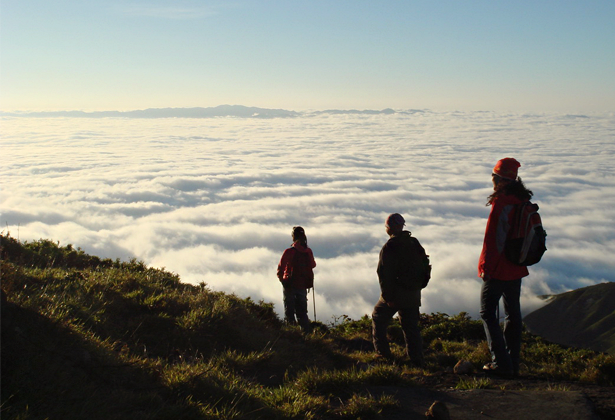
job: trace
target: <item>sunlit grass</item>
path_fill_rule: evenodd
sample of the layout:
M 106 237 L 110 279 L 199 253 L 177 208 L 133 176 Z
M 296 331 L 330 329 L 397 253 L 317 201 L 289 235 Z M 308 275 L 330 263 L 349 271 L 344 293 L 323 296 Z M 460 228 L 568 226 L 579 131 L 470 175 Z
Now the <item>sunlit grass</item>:
M 480 378 L 474 377 L 468 378 L 464 377 L 460 377 L 458 382 L 454 388 L 460 390 L 483 389 L 491 389 L 494 387 L 492 381 L 488 378 Z
M 75 419 L 102 419 L 122 417 L 169 419 L 369 419 L 386 418 L 386 412 L 400 405 L 394 396 L 373 391 L 380 388 L 416 386 L 422 379 L 451 373 L 458 360 L 468 360 L 478 370 L 490 358 L 481 324 L 462 313 L 451 317 L 445 314 L 422 315 L 426 367 L 412 368 L 405 355 L 403 336 L 398 320 L 394 319 L 389 330 L 393 361 L 377 360 L 371 344 L 371 319 L 367 315 L 356 321 L 342 315 L 328 325 L 314 324 L 314 333 L 306 335 L 299 328 L 283 324 L 274 311 L 273 305 L 209 290 L 205 283 L 196 286 L 182 283 L 177 276 L 164 270 L 152 269 L 135 260 L 127 262 L 101 260 L 48 240 L 24 245 L 3 235 L 2 288 L 8 299 L 2 313 L 2 417 L 8 419 L 50 418 Z M 576 381 L 612 385 L 615 381 L 615 357 L 586 350 L 563 348 L 525 333 L 522 354 L 522 373 L 546 380 L 543 390 L 568 390 L 559 381 Z M 455 389 L 497 389 L 499 385 L 487 378 L 459 376 Z

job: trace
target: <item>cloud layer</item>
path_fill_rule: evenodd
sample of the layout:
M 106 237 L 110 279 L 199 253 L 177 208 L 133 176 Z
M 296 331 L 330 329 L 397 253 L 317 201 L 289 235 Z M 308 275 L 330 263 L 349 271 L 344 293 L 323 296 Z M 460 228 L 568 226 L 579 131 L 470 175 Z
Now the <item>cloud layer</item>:
M 343 314 L 355 318 L 370 313 L 379 293 L 375 271 L 379 249 L 387 239 L 383 224 L 388 213 L 399 212 L 406 218 L 408 227 L 428 251 L 433 263 L 433 280 L 423 294 L 423 312 L 467 312 L 477 317 L 480 285 L 476 267 L 489 208 L 484 205 L 490 190 L 490 172 L 496 160 L 510 155 L 521 161 L 520 175 L 535 194 L 548 234 L 548 252 L 523 283 L 523 308 L 526 313 L 541 304 L 536 295 L 559 292 L 614 279 L 615 230 L 615 115 L 534 115 L 483 113 L 438 113 L 428 111 L 395 113 L 312 113 L 293 118 L 262 119 L 227 117 L 200 119 L 180 118 L 138 119 L 116 118 L 3 118 L 2 217 L 3 229 L 25 241 L 47 237 L 103 257 L 127 259 L 134 257 L 179 274 L 184 282 L 206 282 L 211 288 L 273 302 L 280 313 L 282 291 L 274 274 L 281 254 L 290 243 L 291 226 L 304 225 L 317 261 L 315 294 L 317 318 L 325 322 Z

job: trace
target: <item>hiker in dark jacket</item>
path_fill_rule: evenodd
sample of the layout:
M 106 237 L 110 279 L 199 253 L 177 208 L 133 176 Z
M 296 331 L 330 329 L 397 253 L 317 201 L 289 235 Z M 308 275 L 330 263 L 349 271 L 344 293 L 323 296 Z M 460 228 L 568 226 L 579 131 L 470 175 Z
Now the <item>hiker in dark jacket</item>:
M 423 366 L 422 338 L 419 327 L 419 308 L 421 304 L 421 289 L 425 287 L 429 279 L 430 268 L 428 257 L 417 239 L 411 236 L 410 232 L 402 230 L 406 220 L 399 214 L 395 213 L 388 216 L 385 226 L 386 231 L 390 238 L 381 250 L 377 270 L 381 291 L 381 296 L 374 308 L 372 315 L 372 331 L 375 350 L 381 357 L 392 358 L 387 337 L 387 328 L 393 316 L 398 313 L 405 340 L 407 355 L 412 363 L 417 366 Z
M 498 161 L 493 169 L 492 178 L 494 191 L 489 197 L 487 205 L 492 205 L 486 228 L 483 246 L 478 265 L 478 274 L 483 280 L 481 291 L 481 307 L 480 314 L 484 327 L 492 359 L 492 362 L 486 364 L 483 369 L 486 373 L 504 376 L 517 375 L 519 371 L 522 324 L 520 304 L 521 279 L 529 274 L 527 267 L 514 264 L 507 259 L 504 253 L 506 235 L 514 217 L 515 205 L 529 201 L 533 194 L 523 183 L 517 175 L 520 163 L 512 158 L 505 158 Z M 506 317 L 503 333 L 496 312 L 501 297 L 503 298 Z
M 313 287 L 313 269 L 316 265 L 312 251 L 307 244 L 307 238 L 304 229 L 299 226 L 293 228 L 292 235 L 293 245 L 284 251 L 277 269 L 277 277 L 282 284 L 284 289 L 284 311 L 286 321 L 290 324 L 296 324 L 297 320 L 303 331 L 309 332 L 310 328 L 310 321 L 308 317 L 307 290 Z

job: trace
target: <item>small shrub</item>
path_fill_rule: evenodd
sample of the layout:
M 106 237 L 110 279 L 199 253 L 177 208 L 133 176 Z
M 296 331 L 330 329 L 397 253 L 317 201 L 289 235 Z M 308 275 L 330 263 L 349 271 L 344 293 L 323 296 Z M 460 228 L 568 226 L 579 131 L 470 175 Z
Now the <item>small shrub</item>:
M 348 337 L 363 336 L 361 337 L 371 336 L 372 321 L 370 315 L 365 315 L 358 320 L 353 320 L 346 315 L 342 315 L 334 318 L 330 326 L 330 331 L 338 335 Z
M 484 340 L 484 328 L 481 321 L 472 320 L 467 313 L 463 312 L 451 317 L 447 314 L 439 313 L 428 315 L 422 314 L 421 318 L 422 334 L 425 344 L 428 345 L 436 339 L 445 337 L 450 341 L 465 341 Z
M 597 361 L 597 368 L 600 373 L 600 376 L 597 380 L 597 382 L 606 385 L 615 386 L 615 356 L 601 355 Z

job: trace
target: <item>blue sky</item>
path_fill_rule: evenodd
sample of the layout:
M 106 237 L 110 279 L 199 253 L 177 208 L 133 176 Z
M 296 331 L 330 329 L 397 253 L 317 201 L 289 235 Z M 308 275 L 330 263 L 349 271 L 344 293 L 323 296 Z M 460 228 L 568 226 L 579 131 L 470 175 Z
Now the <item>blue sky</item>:
M 615 111 L 615 1 L 593 1 L 275 1 L 210 1 L 198 0 L 152 1 L 3 0 L 1 6 L 0 109 L 5 111 L 24 110 L 124 110 L 158 107 L 187 107 L 231 104 L 299 110 L 339 108 L 377 109 L 386 107 L 404 109 L 594 112 Z

